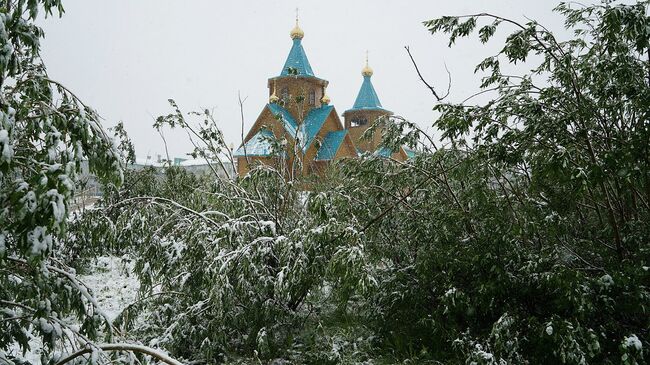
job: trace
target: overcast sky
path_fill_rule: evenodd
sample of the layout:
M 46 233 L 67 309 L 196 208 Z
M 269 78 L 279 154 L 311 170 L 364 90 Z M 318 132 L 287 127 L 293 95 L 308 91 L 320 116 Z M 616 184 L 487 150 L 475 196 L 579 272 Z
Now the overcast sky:
M 557 1 L 507 0 L 402 1 L 356 0 L 305 1 L 117 0 L 64 0 L 66 12 L 62 19 L 51 18 L 43 22 L 46 36 L 43 46 L 43 56 L 51 77 L 63 83 L 101 114 L 107 127 L 123 121 L 140 157 L 165 153 L 163 142 L 152 126 L 154 117 L 171 112 L 166 99 L 174 98 L 185 111 L 213 108 L 219 126 L 224 132 L 228 141 L 239 145 L 241 130 L 237 94 L 247 97 L 244 107 L 246 130 L 252 125 L 267 101 L 266 78 L 279 75 L 291 46 L 289 32 L 294 25 L 295 8 L 299 7 L 300 24 L 305 33 L 303 45 L 316 76 L 329 80 L 328 94 L 339 115 L 352 106 L 362 81 L 361 71 L 367 49 L 374 73 L 373 82 L 383 106 L 427 128 L 432 126 L 434 99 L 418 78 L 403 47 L 409 45 L 428 81 L 444 92 L 448 83 L 445 63 L 452 74 L 451 101 L 460 101 L 478 90 L 479 76 L 473 74 L 475 64 L 498 50 L 501 43 L 496 39 L 485 46 L 474 40 L 460 40 L 454 48 L 449 49 L 444 35 L 432 36 L 420 22 L 445 15 L 490 12 L 525 22 L 528 16 L 563 34 L 563 18 L 551 11 Z M 165 131 L 171 157 L 182 157 L 193 148 L 183 132 Z

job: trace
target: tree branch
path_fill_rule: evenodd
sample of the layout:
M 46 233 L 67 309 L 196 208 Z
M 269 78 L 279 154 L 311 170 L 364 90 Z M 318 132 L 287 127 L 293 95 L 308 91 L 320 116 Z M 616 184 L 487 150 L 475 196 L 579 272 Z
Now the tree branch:
M 430 84 L 425 80 L 420 71 L 418 66 L 411 53 L 409 46 L 404 47 L 408 54 L 420 79 L 432 93 L 439 102 L 446 98 L 449 94 L 451 86 L 451 75 L 446 65 L 445 66 L 448 76 L 448 88 L 446 94 L 441 97 Z
M 95 348 L 103 351 L 127 351 L 146 354 L 151 356 L 164 363 L 171 365 L 185 365 L 178 361 L 155 349 L 141 345 L 122 343 L 117 343 L 115 344 L 110 344 L 96 345 Z M 67 363 L 82 355 L 93 352 L 93 348 L 87 347 L 72 354 L 55 364 L 58 365 L 62 365 Z

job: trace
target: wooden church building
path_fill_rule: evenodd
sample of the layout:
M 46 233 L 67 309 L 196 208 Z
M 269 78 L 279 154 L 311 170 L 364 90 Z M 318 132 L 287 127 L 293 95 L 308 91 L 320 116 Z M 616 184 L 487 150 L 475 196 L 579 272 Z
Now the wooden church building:
M 363 154 L 394 158 L 403 162 L 413 153 L 404 148 L 391 152 L 385 148 L 378 148 L 382 138 L 381 133 L 376 133 L 371 140 L 361 140 L 361 136 L 378 118 L 391 116 L 392 112 L 383 108 L 371 81 L 373 71 L 368 65 L 368 60 L 362 71 L 363 81 L 355 102 L 352 107 L 343 113 L 344 125 L 326 93 L 329 82 L 316 76 L 312 69 L 302 45 L 304 34 L 296 19 L 296 26 L 289 32 L 293 43 L 280 75 L 268 79 L 269 103 L 265 106 L 246 136 L 243 143 L 235 153 L 238 175 L 243 176 L 256 164 L 279 166 L 287 166 L 293 173 L 305 175 L 322 173 L 332 161 L 347 158 L 357 158 Z

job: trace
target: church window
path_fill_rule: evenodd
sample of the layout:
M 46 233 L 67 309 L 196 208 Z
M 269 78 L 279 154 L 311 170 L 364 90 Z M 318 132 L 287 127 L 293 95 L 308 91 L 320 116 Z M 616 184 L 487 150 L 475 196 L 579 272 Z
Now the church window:
M 315 106 L 316 102 L 316 95 L 315 90 L 311 90 L 309 94 L 309 105 L 311 106 Z
M 351 123 L 352 125 L 353 126 L 357 126 L 366 125 L 368 122 L 366 118 L 362 118 L 356 117 L 358 118 L 353 118 Z
M 289 101 L 289 91 L 287 87 L 283 87 L 281 91 L 281 98 L 284 103 L 288 103 Z

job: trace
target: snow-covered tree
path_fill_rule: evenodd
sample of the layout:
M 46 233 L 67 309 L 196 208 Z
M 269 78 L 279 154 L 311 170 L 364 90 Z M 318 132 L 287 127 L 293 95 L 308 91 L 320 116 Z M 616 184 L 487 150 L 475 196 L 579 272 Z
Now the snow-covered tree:
M 40 43 L 44 32 L 33 23 L 40 12 L 49 15 L 63 12 L 60 1 L 2 1 L 0 12 L 0 197 L 0 361 L 11 361 L 6 355 L 10 345 L 19 344 L 21 350 L 28 350 L 33 337 L 39 338 L 44 348 L 43 363 L 53 351 L 63 351 L 67 343 L 79 346 L 79 341 L 96 336 L 98 328 L 106 322 L 88 289 L 74 274 L 53 255 L 58 236 L 65 232 L 72 197 L 83 165 L 87 164 L 90 170 L 106 182 L 119 183 L 121 179 L 120 156 L 111 139 L 101 127 L 97 113 L 86 105 L 61 84 L 49 78 L 39 55 Z M 73 327 L 64 322 L 65 317 L 75 315 L 82 326 Z
M 481 41 L 486 42 L 500 29 L 511 27 L 500 53 L 481 62 L 476 71 L 484 73 L 481 95 L 493 95 L 483 104 L 445 103 L 431 86 L 440 116 L 433 125 L 442 131 L 446 149 L 412 123 L 398 118 L 380 121 L 386 147 L 417 146 L 418 154 L 406 163 L 372 156 L 333 164 L 326 177 L 312 178 L 285 173 L 281 167 L 259 166 L 238 180 L 218 179 L 218 157 L 229 151 L 209 113 L 189 114 L 203 119 L 192 124 L 174 103 L 172 113 L 158 119 L 157 124 L 185 128 L 197 143 L 196 155 L 209 159 L 214 173 L 199 178 L 173 167 L 158 176 L 151 171 L 128 173 L 124 187 L 109 193 L 99 209 L 81 218 L 76 229 L 94 234 L 73 237 L 71 256 L 107 246 L 136 260 L 135 269 L 142 284 L 139 300 L 126 308 L 115 324 L 122 332 L 165 348 L 178 357 L 207 362 L 244 357 L 255 363 L 280 358 L 297 363 L 397 363 L 408 359 L 416 363 L 515 364 L 527 363 L 643 363 L 648 357 L 649 316 L 650 168 L 648 157 L 650 82 L 648 1 L 630 5 L 560 5 L 558 9 L 575 35 L 564 41 L 535 21 L 520 22 L 486 14 L 440 18 L 424 23 L 433 33 L 448 32 L 452 44 L 476 30 Z M 525 71 L 504 73 L 506 63 L 525 63 Z
M 105 359 L 100 350 L 145 352 L 153 350 L 132 345 L 97 345 L 93 342 L 101 332 L 110 340 L 113 332 L 109 320 L 99 307 L 91 291 L 60 258 L 60 238 L 65 235 L 73 197 L 82 173 L 92 173 L 109 186 L 121 184 L 123 152 L 128 143 L 117 145 L 102 127 L 98 114 L 63 85 L 49 77 L 39 54 L 43 31 L 34 23 L 40 14 L 50 16 L 64 13 L 60 0 L 37 1 L 8 0 L 0 2 L 0 364 L 27 363 L 20 355 L 36 346 L 41 347 L 41 363 L 65 363 L 91 352 L 91 359 Z M 115 133 L 123 135 L 123 129 L 118 126 Z

